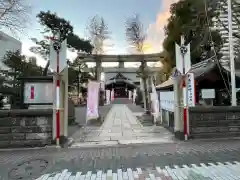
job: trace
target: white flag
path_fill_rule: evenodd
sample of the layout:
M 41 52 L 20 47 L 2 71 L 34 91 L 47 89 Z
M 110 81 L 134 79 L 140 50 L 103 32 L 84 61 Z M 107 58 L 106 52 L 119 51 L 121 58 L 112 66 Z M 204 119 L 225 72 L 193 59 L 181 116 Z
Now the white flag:
M 63 69 L 67 67 L 67 42 L 65 39 L 61 44 L 61 48 L 59 52 L 59 72 L 63 71 Z M 52 40 L 50 40 L 50 53 L 49 57 L 50 63 L 50 67 L 55 73 L 57 70 L 57 52 L 54 50 L 53 45 L 54 41 Z

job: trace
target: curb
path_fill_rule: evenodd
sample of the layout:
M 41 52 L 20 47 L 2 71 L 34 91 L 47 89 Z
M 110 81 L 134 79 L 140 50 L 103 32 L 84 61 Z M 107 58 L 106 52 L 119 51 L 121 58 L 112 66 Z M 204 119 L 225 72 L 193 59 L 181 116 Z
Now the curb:
M 149 142 L 129 143 L 120 143 L 117 141 L 112 141 L 112 143 L 100 142 L 92 142 L 92 144 L 90 143 L 80 143 L 73 146 L 70 146 L 69 149 L 80 149 L 97 148 L 107 148 L 112 147 L 116 148 L 121 147 L 136 147 L 146 145 L 162 145 L 171 144 L 175 145 L 180 143 L 176 142 Z
M 50 149 L 57 149 L 62 147 L 58 146 L 51 145 L 51 146 L 38 147 L 26 148 L 12 148 L 6 149 L 8 148 L 4 149 L 0 149 L 0 152 L 15 151 L 20 151 L 31 150 L 35 150 Z

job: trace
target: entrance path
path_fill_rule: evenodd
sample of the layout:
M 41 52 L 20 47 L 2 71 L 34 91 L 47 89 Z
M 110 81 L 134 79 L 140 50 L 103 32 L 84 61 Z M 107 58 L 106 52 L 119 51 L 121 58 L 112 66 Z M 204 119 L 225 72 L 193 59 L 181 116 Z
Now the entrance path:
M 75 142 L 71 147 L 78 147 L 86 145 L 86 143 L 90 143 L 90 145 L 97 144 L 108 145 L 127 144 L 150 143 L 170 143 L 174 142 L 172 133 L 169 132 L 164 128 L 160 126 L 155 126 L 143 127 L 137 119 L 137 118 L 129 108 L 124 104 L 114 104 L 106 117 L 104 122 L 100 128 L 93 130 L 89 131 L 84 139 L 80 141 L 75 137 Z

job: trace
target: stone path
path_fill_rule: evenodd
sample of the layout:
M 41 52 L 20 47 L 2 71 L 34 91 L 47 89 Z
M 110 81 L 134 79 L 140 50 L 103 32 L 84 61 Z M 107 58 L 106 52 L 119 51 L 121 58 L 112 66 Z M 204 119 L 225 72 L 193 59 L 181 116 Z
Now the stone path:
M 137 119 L 133 112 L 126 105 L 122 104 L 114 104 L 108 114 L 103 124 L 100 128 L 94 128 L 86 127 L 84 131 L 85 131 L 85 135 L 84 139 L 77 134 L 74 135 L 75 143 L 70 147 L 79 147 L 85 145 L 89 142 L 89 145 L 94 144 L 113 145 L 118 144 L 124 144 L 147 143 L 168 143 L 173 142 L 173 135 L 164 128 L 159 126 L 155 126 L 143 127 Z
M 154 169 L 144 171 L 140 168 L 132 169 L 131 168 L 123 169 L 119 168 L 115 172 L 110 169 L 105 172 L 100 170 L 95 173 L 89 170 L 86 174 L 79 172 L 73 174 L 66 169 L 61 172 L 57 172 L 43 175 L 36 180 L 51 180 L 55 179 L 60 180 L 231 180 L 240 179 L 240 163 L 236 161 L 233 163 L 227 162 L 223 164 L 219 162 L 215 163 L 210 163 L 206 164 L 202 163 L 199 165 L 194 164 L 188 165 L 184 165 L 181 167 L 174 165 L 174 168 L 167 166 L 163 168 L 157 167 Z

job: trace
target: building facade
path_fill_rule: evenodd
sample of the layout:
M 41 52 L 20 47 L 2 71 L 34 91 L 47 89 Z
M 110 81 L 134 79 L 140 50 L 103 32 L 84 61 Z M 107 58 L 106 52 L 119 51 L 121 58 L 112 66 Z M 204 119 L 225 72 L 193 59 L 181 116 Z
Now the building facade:
M 214 17 L 215 24 L 214 28 L 220 31 L 220 33 L 224 41 L 224 43 L 222 49 L 221 48 L 222 57 L 220 61 L 223 66 L 225 67 L 229 67 L 229 42 L 228 29 L 227 29 L 229 24 L 228 21 L 228 8 L 227 3 L 222 1 L 218 1 L 218 7 L 219 19 L 221 22 L 221 23 L 215 18 Z M 234 36 L 233 36 L 235 55 L 236 57 L 238 54 L 239 48 L 237 44 L 239 44 L 239 39 Z M 240 15 L 236 14 L 236 11 L 234 11 L 235 8 L 240 8 L 236 6 L 239 6 L 240 0 L 237 0 L 233 1 L 233 16 L 239 17 L 239 21 L 240 19 Z M 240 27 L 238 25 L 234 20 L 234 18 L 233 17 L 232 25 L 233 33 L 237 33 L 239 34 Z
M 4 57 L 8 51 L 14 52 L 19 51 L 20 51 L 21 54 L 22 48 L 22 43 L 18 40 L 12 37 L 1 31 L 0 32 L 0 82 L 1 80 L 0 89 L 0 96 L 4 96 L 4 104 L 2 108 L 11 108 L 10 104 L 9 103 L 9 98 L 11 94 L 9 90 L 9 88 L 12 89 L 13 85 L 13 79 L 14 81 L 12 70 L 7 66 L 3 63 Z
M 18 40 L 12 37 L 1 31 L 0 32 L 0 70 L 8 70 L 9 68 L 3 63 L 3 59 L 7 51 L 11 51 L 13 52 L 20 51 L 21 53 L 22 49 L 22 45 L 21 41 Z

